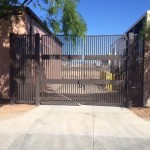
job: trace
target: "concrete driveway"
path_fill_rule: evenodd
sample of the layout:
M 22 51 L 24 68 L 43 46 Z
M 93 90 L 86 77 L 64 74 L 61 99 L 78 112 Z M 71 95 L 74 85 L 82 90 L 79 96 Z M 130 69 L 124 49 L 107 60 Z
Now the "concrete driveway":
M 125 108 L 116 107 L 84 106 L 40 106 L 35 109 L 31 111 L 20 116 L 15 117 L 10 119 L 0 121 L 0 150 L 59 150 L 150 150 L 150 122 L 141 119 Z

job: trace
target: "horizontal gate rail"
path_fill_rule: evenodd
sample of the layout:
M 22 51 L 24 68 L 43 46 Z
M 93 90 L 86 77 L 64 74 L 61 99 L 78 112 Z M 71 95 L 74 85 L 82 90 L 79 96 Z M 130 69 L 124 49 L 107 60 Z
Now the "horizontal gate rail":
M 24 59 L 35 59 L 37 57 L 35 55 L 31 54 L 32 55 L 27 54 L 23 54 L 23 55 L 18 56 L 18 60 L 19 58 Z
M 25 78 L 27 79 L 13 79 L 17 82 L 15 83 L 22 84 L 30 84 L 28 83 L 34 84 L 35 83 L 35 79 L 29 79 Z
M 43 60 L 46 59 L 55 59 L 53 60 L 58 59 L 62 58 L 62 60 L 81 60 L 82 58 L 82 56 L 80 55 L 60 55 L 53 54 L 49 55 L 43 55 L 41 56 Z
M 127 56 L 117 55 L 107 55 L 109 56 L 105 55 L 97 55 L 99 56 L 92 55 L 88 56 L 90 55 L 86 55 L 85 58 L 85 60 L 102 60 L 100 61 L 109 60 L 123 60 L 124 59 L 125 61 L 126 57 Z
M 91 79 L 90 80 L 86 79 L 46 79 L 41 82 L 44 84 L 88 84 L 103 85 L 107 84 L 120 85 L 125 84 L 125 81 L 123 80 L 113 80 L 115 81 L 111 80 L 105 80 Z
M 125 60 L 126 58 L 126 56 L 118 55 L 107 55 L 109 56 L 105 55 L 97 55 L 99 56 L 93 55 L 85 55 L 84 58 L 84 60 L 103 60 L 101 61 L 108 60 Z M 58 59 L 62 58 L 62 60 L 68 60 L 66 59 L 71 60 L 80 60 L 82 59 L 82 55 L 42 55 L 42 59 Z M 25 56 L 28 57 L 32 57 L 30 56 Z

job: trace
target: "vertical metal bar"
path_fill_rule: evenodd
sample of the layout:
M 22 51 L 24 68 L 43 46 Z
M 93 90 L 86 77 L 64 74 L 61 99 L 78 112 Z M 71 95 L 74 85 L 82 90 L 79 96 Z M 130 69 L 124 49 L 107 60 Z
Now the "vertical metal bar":
M 84 65 L 83 67 L 84 73 L 83 72 L 84 75 L 83 79 L 85 80 L 86 78 L 85 74 L 86 75 L 87 74 L 86 65 L 85 57 L 87 48 L 87 37 L 85 37 L 85 39 L 83 41 L 83 50 L 84 48 L 83 53 L 83 57 L 84 61 L 83 59 L 84 63 L 83 61 Z M 84 83 L 83 88 L 83 99 L 86 95 L 85 94 L 85 90 L 86 86 Z
M 144 106 L 144 60 L 145 56 L 144 58 L 145 52 L 145 37 L 143 37 L 141 49 L 141 60 L 142 58 L 141 65 L 141 71 L 139 72 L 143 72 L 141 74 L 141 82 L 142 80 L 141 85 L 142 83 L 141 87 L 142 85 L 142 91 L 141 89 L 142 94 L 141 92 L 142 97 L 141 102 L 142 100 L 141 105 Z M 141 45 L 141 44 L 140 43 L 140 45 Z
M 40 105 L 40 35 L 37 33 L 35 36 L 35 54 L 36 60 L 35 58 L 36 63 L 35 61 L 36 65 L 36 73 L 35 82 L 36 80 L 35 87 L 35 97 L 36 105 Z
M 133 33 L 129 33 L 128 49 L 128 66 L 127 81 L 127 107 L 132 107 L 132 75 L 133 63 L 132 65 L 133 60 L 131 59 L 133 59 L 132 54 L 133 54 L 134 42 L 134 34 Z
M 45 98 L 44 97 L 44 86 L 46 85 L 43 86 L 44 83 L 43 83 L 45 71 L 45 62 L 43 58 L 43 57 L 41 57 L 42 59 L 41 74 L 42 75 L 41 78 L 41 99 Z M 41 44 L 41 56 L 43 56 L 45 53 L 44 40 L 44 36 L 42 36 L 41 39 L 42 39 Z
M 25 74 L 25 67 L 26 69 L 25 65 L 25 61 L 23 57 L 22 62 L 20 67 L 22 67 L 21 71 L 22 69 L 22 74 L 21 75 L 25 78 L 24 72 Z M 22 83 L 21 81 L 22 89 L 22 101 L 25 101 L 25 83 Z M 19 48 L 23 50 L 21 50 L 22 57 L 24 55 L 25 51 L 26 50 L 22 49 L 22 43 L 23 42 L 19 41 L 20 45 Z
M 15 61 L 15 48 L 14 50 L 15 46 L 15 42 L 14 37 L 15 35 L 12 33 L 10 33 L 10 77 L 9 75 L 10 81 L 10 89 L 9 93 L 10 101 L 11 104 L 15 104 L 14 103 L 15 98 L 14 100 L 15 87 L 15 82 L 14 77 L 15 71 L 14 67 Z

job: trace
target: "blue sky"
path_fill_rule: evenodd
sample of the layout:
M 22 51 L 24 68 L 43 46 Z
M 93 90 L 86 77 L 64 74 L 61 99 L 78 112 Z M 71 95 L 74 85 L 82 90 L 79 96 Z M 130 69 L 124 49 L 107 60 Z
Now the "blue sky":
M 78 5 L 78 10 L 85 20 L 87 24 L 88 29 L 87 34 L 90 35 L 96 35 L 115 34 L 122 34 L 142 16 L 148 10 L 150 10 L 150 0 L 80 0 L 79 7 Z M 41 12 L 36 10 L 36 9 L 31 7 L 34 11 L 39 17 L 44 16 Z

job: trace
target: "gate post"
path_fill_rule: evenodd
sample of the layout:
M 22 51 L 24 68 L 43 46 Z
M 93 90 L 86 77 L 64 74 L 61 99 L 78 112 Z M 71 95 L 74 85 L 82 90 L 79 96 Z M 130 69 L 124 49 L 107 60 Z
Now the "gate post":
M 35 101 L 36 105 L 40 105 L 40 35 L 38 32 L 35 36 Z
M 132 74 L 133 68 L 133 58 L 134 44 L 134 35 L 133 33 L 129 33 L 128 38 L 128 50 L 127 65 L 127 107 L 130 107 L 128 108 L 132 107 L 132 88 L 133 78 Z
M 15 88 L 15 84 L 16 86 L 14 78 L 15 72 L 13 71 L 15 71 L 14 67 L 15 55 L 14 45 L 15 43 L 14 38 L 14 34 L 12 33 L 10 33 L 10 66 L 9 81 L 10 79 L 9 86 L 9 92 L 10 104 L 14 104 L 15 98 L 14 100 Z

